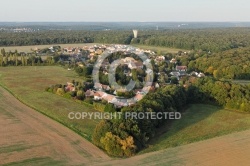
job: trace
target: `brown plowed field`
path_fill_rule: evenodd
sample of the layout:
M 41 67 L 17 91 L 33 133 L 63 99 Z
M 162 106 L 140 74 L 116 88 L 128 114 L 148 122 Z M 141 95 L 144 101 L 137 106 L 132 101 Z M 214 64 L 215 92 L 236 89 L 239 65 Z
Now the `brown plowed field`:
M 0 87 L 0 124 L 1 126 L 0 131 L 1 135 L 0 140 L 0 165 L 9 163 L 9 164 L 17 162 L 25 164 L 26 163 L 31 163 L 45 165 L 74 165 L 100 162 L 110 159 L 105 153 L 89 142 L 69 129 L 32 109 L 23 104 L 5 90 Z

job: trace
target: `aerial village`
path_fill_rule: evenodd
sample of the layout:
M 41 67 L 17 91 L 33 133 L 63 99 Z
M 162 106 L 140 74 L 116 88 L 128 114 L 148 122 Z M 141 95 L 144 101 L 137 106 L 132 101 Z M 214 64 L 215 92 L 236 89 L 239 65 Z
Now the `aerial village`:
M 177 60 L 178 56 L 189 54 L 186 52 L 182 52 L 175 56 L 170 59 L 163 55 L 157 55 L 154 51 L 137 48 L 131 46 L 119 45 L 87 45 L 82 47 L 71 47 L 61 48 L 61 53 L 66 56 L 62 56 L 59 60 L 59 63 L 70 64 L 67 70 L 75 70 L 71 67 L 73 63 L 77 68 L 83 68 L 87 66 L 92 66 L 96 65 L 98 57 L 102 56 L 104 52 L 111 54 L 117 52 L 121 52 L 125 55 L 127 55 L 127 57 L 120 59 L 123 66 L 127 66 L 126 67 L 123 74 L 128 77 L 132 77 L 132 70 L 142 70 L 147 74 L 152 73 L 158 77 L 155 81 L 147 82 L 145 77 L 143 80 L 144 86 L 140 88 L 133 88 L 133 96 L 129 97 L 130 98 L 117 95 L 120 92 L 126 93 L 126 89 L 116 89 L 110 84 L 103 84 L 99 82 L 94 82 L 94 84 L 84 91 L 85 98 L 90 98 L 94 101 L 105 101 L 112 104 L 117 108 L 119 108 L 132 105 L 140 100 L 149 92 L 153 92 L 158 88 L 162 86 L 166 86 L 170 84 L 177 84 L 180 86 L 186 86 L 180 84 L 183 78 L 188 76 L 197 77 L 205 77 L 205 73 L 199 73 L 195 71 L 188 72 L 188 67 L 179 65 Z M 153 61 L 154 65 L 157 66 L 163 63 L 173 66 L 172 67 L 170 72 L 165 70 L 158 71 L 154 71 L 151 69 L 146 69 L 145 63 L 150 63 Z M 111 65 L 107 59 L 102 61 L 100 68 L 103 74 L 108 75 L 111 70 L 108 70 Z M 64 88 L 66 92 L 76 91 L 75 85 L 71 82 L 67 82 Z M 143 54 L 147 56 L 147 60 L 143 62 L 130 56 L 131 52 L 137 55 Z M 58 50 L 54 50 L 59 47 L 50 47 L 49 49 L 52 53 Z M 83 84 L 90 84 L 88 81 Z

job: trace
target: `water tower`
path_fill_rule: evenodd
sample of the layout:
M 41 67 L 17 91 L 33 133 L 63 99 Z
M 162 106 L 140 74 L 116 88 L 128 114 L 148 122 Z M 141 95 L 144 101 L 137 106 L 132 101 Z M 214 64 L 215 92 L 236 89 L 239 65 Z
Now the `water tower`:
M 134 36 L 134 38 L 137 38 L 138 34 L 138 30 L 133 30 Z

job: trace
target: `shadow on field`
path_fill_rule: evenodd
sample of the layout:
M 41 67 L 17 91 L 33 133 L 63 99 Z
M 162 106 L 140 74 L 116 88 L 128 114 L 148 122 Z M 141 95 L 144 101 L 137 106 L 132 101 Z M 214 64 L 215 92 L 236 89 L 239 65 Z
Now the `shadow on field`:
M 208 125 L 207 124 L 211 119 L 211 128 L 216 127 L 216 122 L 212 121 L 213 119 L 211 118 L 207 121 L 208 120 L 204 121 L 213 114 L 222 109 L 223 108 L 221 108 L 217 106 L 204 104 L 191 104 L 184 112 L 183 110 L 181 119 L 177 120 L 172 120 L 167 122 L 161 127 L 157 129 L 156 134 L 149 142 L 149 151 L 153 150 L 163 149 L 159 147 L 156 146 L 163 146 L 163 148 L 173 147 L 205 139 L 210 136 L 208 135 L 209 131 L 207 130 L 203 130 L 203 127 Z M 144 153 L 148 151 L 147 149 L 144 149 Z

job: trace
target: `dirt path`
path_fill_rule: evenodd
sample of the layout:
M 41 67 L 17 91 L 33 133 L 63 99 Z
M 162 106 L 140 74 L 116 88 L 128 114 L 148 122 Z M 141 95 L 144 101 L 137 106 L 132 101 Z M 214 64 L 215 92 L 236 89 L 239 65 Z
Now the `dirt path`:
M 204 141 L 178 147 L 141 155 L 126 159 L 113 159 L 109 157 L 103 152 L 86 140 L 72 131 L 60 124 L 37 112 L 26 106 L 21 103 L 4 89 L 0 87 L 0 158 L 0 165 L 5 164 L 10 164 L 15 162 L 32 165 L 127 165 L 185 165 L 197 165 L 201 166 L 206 165 L 233 166 L 237 165 L 244 166 L 250 165 L 250 130 L 232 134 Z
M 89 142 L 69 129 L 60 124 L 37 112 L 28 107 L 23 104 L 1 87 L 0 88 L 0 136 L 0 165 L 15 162 L 35 162 L 39 161 L 46 164 L 61 163 L 65 163 L 65 165 L 75 165 L 102 162 L 110 159 L 106 154 Z

